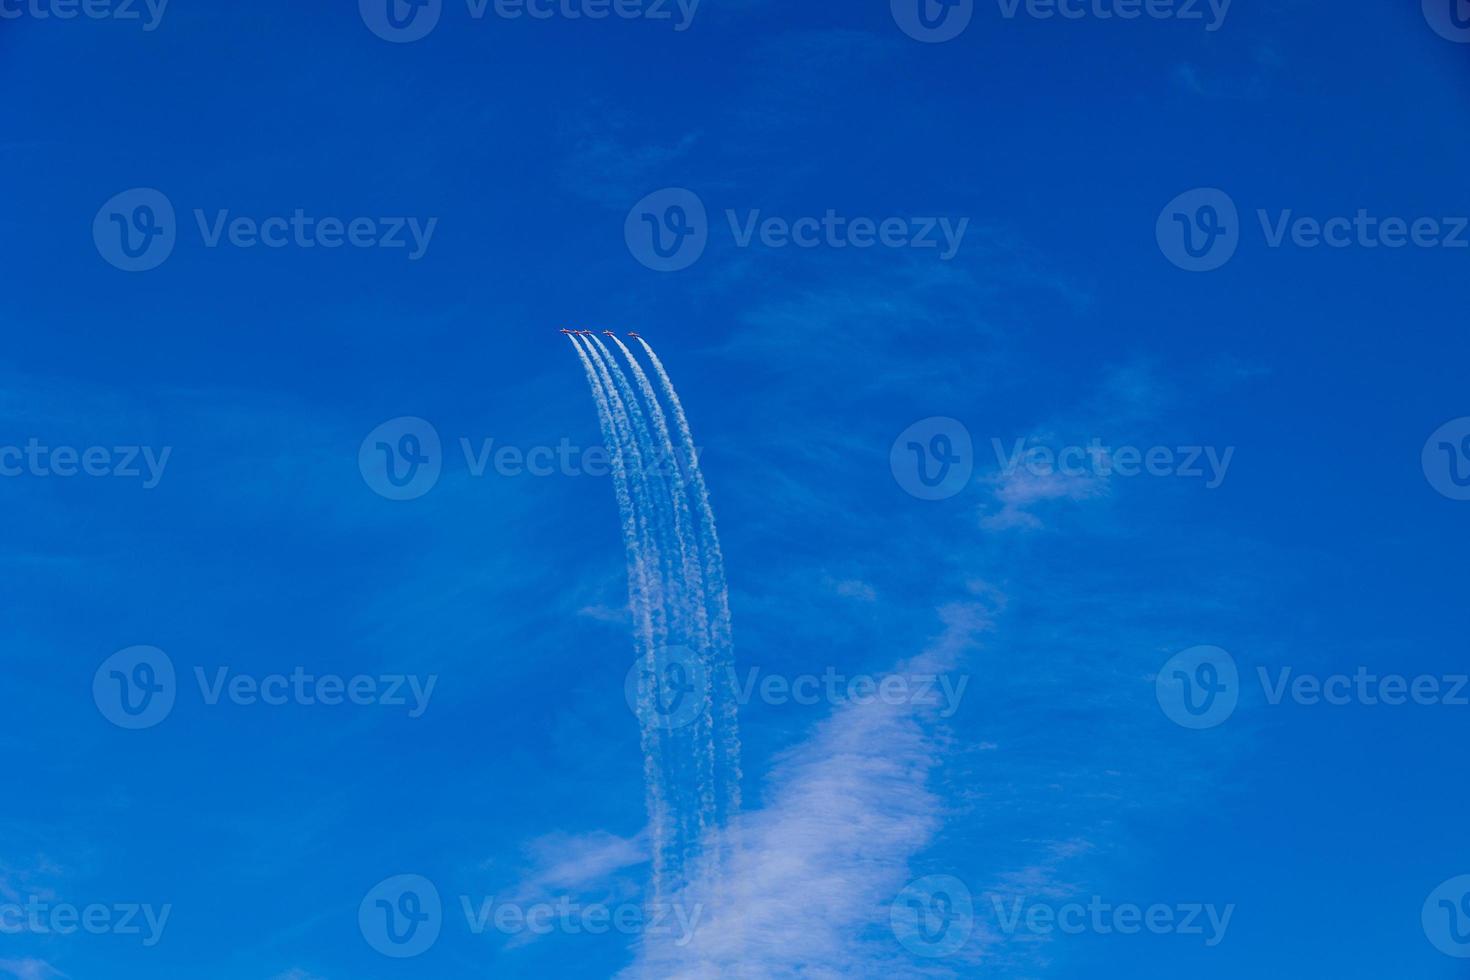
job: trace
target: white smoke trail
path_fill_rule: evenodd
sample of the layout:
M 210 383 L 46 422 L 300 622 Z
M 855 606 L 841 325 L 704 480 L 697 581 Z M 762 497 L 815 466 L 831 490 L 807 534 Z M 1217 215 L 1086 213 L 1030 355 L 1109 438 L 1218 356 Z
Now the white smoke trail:
M 646 405 L 660 458 L 669 462 L 673 526 L 679 555 L 686 603 L 681 610 L 688 618 L 689 636 L 697 646 L 704 668 L 705 691 L 700 711 L 700 739 L 692 748 L 702 754 L 700 789 L 701 807 L 700 834 L 704 843 L 700 876 L 717 876 L 722 857 L 719 839 L 723 823 L 729 817 L 723 796 L 714 704 L 715 690 L 720 683 L 708 615 L 709 600 L 700 559 L 700 551 L 685 482 L 663 409 L 645 372 L 628 347 L 614 336 L 612 341 L 621 351 Z
M 693 647 L 701 664 L 699 675 L 702 680 L 697 713 L 688 730 L 679 733 L 688 744 L 680 759 L 693 759 L 699 803 L 694 813 L 696 840 L 706 840 L 714 834 L 720 816 L 716 802 L 717 756 L 712 703 L 714 678 L 702 577 L 698 572 L 697 549 L 689 532 L 689 507 L 661 408 L 638 363 L 629 360 L 630 367 L 640 379 L 648 414 L 662 434 L 662 441 L 656 443 L 634 390 L 612 353 L 598 337 L 592 340 L 601 349 L 643 444 L 643 458 L 667 461 L 672 472 L 667 483 L 650 472 L 648 482 L 650 496 L 657 496 L 662 504 L 660 516 L 672 536 L 662 547 L 672 563 L 674 550 L 678 552 L 679 574 L 671 574 L 665 592 L 670 598 L 671 641 Z M 628 350 L 614 338 L 626 355 Z
M 614 412 L 600 376 L 588 353 L 573 335 L 570 339 L 583 365 L 598 412 L 600 426 L 611 457 L 615 491 L 623 526 L 628 571 L 630 602 L 646 674 L 657 671 L 657 627 L 655 623 L 655 602 L 651 579 L 656 575 L 657 561 L 650 562 L 644 551 L 644 536 L 638 532 L 638 522 Z M 652 847 L 654 901 L 660 901 L 664 886 L 669 814 L 659 748 L 656 712 L 653 687 L 641 679 L 638 688 L 638 713 L 640 721 L 640 742 L 643 749 L 646 799 Z
M 653 900 L 695 889 L 717 900 L 727 894 L 724 867 L 739 848 L 734 820 L 740 805 L 740 749 L 728 594 L 716 528 L 687 417 L 665 368 L 644 342 L 678 430 L 675 434 L 651 378 L 626 344 L 613 337 L 628 371 L 604 341 L 591 336 L 571 338 L 591 384 L 612 459 L 629 558 L 629 584 L 643 656 L 638 698 L 654 862 Z M 669 644 L 685 647 L 696 659 L 696 675 L 674 676 L 685 655 Z M 683 724 L 662 713 L 678 710 Z M 666 707 L 663 698 L 672 692 L 676 701 Z
M 617 429 L 626 466 L 645 554 L 660 556 L 655 568 L 662 626 L 654 653 L 651 684 L 674 683 L 674 673 L 689 666 L 677 660 L 671 641 L 682 647 L 684 635 L 680 578 L 674 574 L 671 551 L 661 539 L 667 529 L 668 494 L 662 484 L 654 481 L 646 461 L 654 454 L 644 427 L 642 410 L 610 352 L 594 338 L 586 338 L 583 345 L 597 370 Z M 707 765 L 712 768 L 715 755 L 709 729 L 708 689 L 700 689 L 692 723 L 669 727 L 660 714 L 643 720 L 659 746 L 660 772 L 671 833 L 657 843 L 663 847 L 663 883 L 671 886 L 682 880 L 692 859 L 697 857 L 713 816 L 713 774 L 700 771 Z M 693 783 L 698 801 L 690 801 L 676 788 Z M 706 663 L 699 673 L 707 681 L 710 672 Z M 706 793 L 712 805 L 704 806 Z
M 700 517 L 700 540 L 704 557 L 705 581 L 713 606 L 711 629 L 715 654 L 712 672 L 716 679 L 717 710 L 720 716 L 719 733 L 726 781 L 725 796 L 729 814 L 739 810 L 741 799 L 741 782 L 740 743 L 738 731 L 738 706 L 734 684 L 733 642 L 730 606 L 722 552 L 708 491 L 699 463 L 693 435 L 681 401 L 663 364 L 646 340 L 638 339 L 657 375 L 680 434 L 693 495 Z

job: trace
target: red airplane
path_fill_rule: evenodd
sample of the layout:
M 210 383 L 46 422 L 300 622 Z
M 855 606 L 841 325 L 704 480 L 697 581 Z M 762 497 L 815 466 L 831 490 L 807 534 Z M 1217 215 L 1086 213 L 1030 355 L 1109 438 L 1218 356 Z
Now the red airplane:
M 610 330 L 603 330 L 602 334 L 611 338 L 615 338 L 616 336 L 614 332 Z
M 582 336 L 593 336 L 593 332 L 590 330 L 581 330 L 577 333 Z
M 640 334 L 634 332 L 630 332 L 626 335 L 630 338 L 637 339 L 641 339 Z
M 561 329 L 560 331 L 563 335 L 567 335 L 569 336 L 573 335 L 574 331 L 567 329 Z

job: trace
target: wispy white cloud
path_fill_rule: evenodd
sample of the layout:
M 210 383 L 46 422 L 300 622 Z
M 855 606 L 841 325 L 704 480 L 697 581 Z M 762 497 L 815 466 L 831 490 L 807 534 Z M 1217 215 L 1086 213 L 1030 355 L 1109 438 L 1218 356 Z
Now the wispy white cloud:
M 1214 71 L 1190 62 L 1176 64 L 1172 77 L 1176 85 L 1192 95 L 1208 99 L 1227 100 L 1255 100 L 1267 97 L 1286 63 L 1285 59 L 1277 48 L 1270 44 L 1259 44 L 1252 50 L 1246 70 L 1230 74 Z
M 0 974 L 4 974 L 17 980 L 53 980 L 67 976 L 44 960 L 29 959 L 8 959 L 0 960 Z
M 913 705 L 848 703 L 819 725 L 808 740 L 779 759 L 767 779 L 766 805 L 745 815 L 735 828 L 736 852 L 719 883 L 699 882 L 674 900 L 688 907 L 703 905 L 702 925 L 686 946 L 646 939 L 626 977 L 841 977 L 946 975 L 951 971 L 911 961 L 887 929 L 888 905 L 909 879 L 909 861 L 932 842 L 943 821 L 945 804 L 928 783 L 943 754 L 943 737 L 929 709 Z M 988 610 L 980 604 L 966 602 L 942 608 L 945 631 L 926 651 L 895 669 L 901 673 L 951 670 L 989 627 Z
M 1021 468 L 996 474 L 987 479 L 1000 509 L 981 518 L 981 526 L 989 530 L 1038 529 L 1043 526 L 1042 520 L 1031 508 L 1038 503 L 1060 500 L 1080 501 L 1107 494 L 1107 479 L 1095 474 L 1068 475 L 1060 472 L 1037 473 Z
M 833 589 L 839 596 L 856 599 L 867 602 L 877 601 L 877 591 L 870 583 L 857 579 L 845 579 L 836 582 Z
M 551 833 L 527 844 L 526 851 L 532 866 L 514 890 L 520 896 L 533 899 L 552 893 L 570 893 L 604 884 L 616 873 L 649 861 L 647 842 L 641 835 L 627 839 L 601 830 L 584 834 Z

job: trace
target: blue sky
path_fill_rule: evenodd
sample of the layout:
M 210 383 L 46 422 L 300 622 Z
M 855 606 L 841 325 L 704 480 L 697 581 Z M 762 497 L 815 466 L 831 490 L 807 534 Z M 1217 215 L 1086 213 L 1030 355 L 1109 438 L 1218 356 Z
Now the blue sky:
M 1193 6 L 1202 17 L 1036 16 L 1035 6 L 977 2 L 957 37 L 929 44 L 901 4 L 709 0 L 666 18 L 509 18 L 446 0 L 425 37 L 391 42 L 373 4 L 170 4 L 59 20 L 58 0 L 0 3 L 0 156 L 12 178 L 0 224 L 6 302 L 0 378 L 0 497 L 8 517 L 1 729 L 0 930 L 28 903 L 102 910 L 101 935 L 0 931 L 0 979 L 214 977 L 227 980 L 720 975 L 1010 977 L 1465 976 L 1470 945 L 1446 927 L 1469 871 L 1458 755 L 1470 707 L 1445 702 L 1465 666 L 1462 466 L 1470 467 L 1465 274 L 1467 44 L 1436 4 L 1366 4 L 1338 17 L 1290 0 Z M 722 533 L 740 676 L 942 676 L 967 685 L 955 709 L 752 698 L 742 709 L 746 855 L 692 950 L 637 931 L 474 931 L 461 902 L 636 909 L 647 897 L 648 849 L 639 730 L 622 690 L 635 654 L 617 505 L 607 476 L 474 472 L 484 448 L 594 447 L 603 436 L 565 326 L 638 331 L 653 342 L 684 396 Z M 1088 905 L 1231 909 L 1221 934 L 1006 928 L 1004 910 Z M 358 917 L 366 896 L 400 874 L 432 881 L 443 902 L 437 941 L 414 957 L 381 956 Z M 380 424 L 420 418 L 440 437 L 436 482 L 411 500 L 390 500 L 359 452 Z M 110 657 L 157 648 L 177 672 L 166 718 L 133 731 L 105 709 Z M 1282 672 L 1321 680 L 1362 671 L 1439 683 L 1437 704 L 1272 698 Z M 374 680 L 365 705 L 211 699 L 195 678 L 257 684 L 296 672 Z M 1228 718 L 1198 729 L 1172 694 L 1176 655 L 1204 646 L 1229 654 Z M 938 875 L 973 908 L 942 953 L 892 916 Z M 935 432 L 969 436 L 941 500 L 919 499 L 903 432 L 935 418 L 916 443 L 923 463 Z M 686 268 L 659 272 L 642 215 L 669 233 L 671 187 L 699 202 Z M 154 268 L 127 272 L 117 223 L 172 229 Z M 844 229 L 791 245 L 769 218 L 813 230 L 831 213 Z M 1341 246 L 1314 245 L 1312 228 L 1364 212 Z M 889 218 L 898 241 L 959 235 L 954 250 L 872 242 Z M 1156 446 L 1169 476 L 1118 472 Z M 1219 477 L 1177 475 L 1197 447 Z M 1425 221 L 1416 240 L 1391 248 L 1392 224 Z M 1214 269 L 1191 272 L 1184 230 Z

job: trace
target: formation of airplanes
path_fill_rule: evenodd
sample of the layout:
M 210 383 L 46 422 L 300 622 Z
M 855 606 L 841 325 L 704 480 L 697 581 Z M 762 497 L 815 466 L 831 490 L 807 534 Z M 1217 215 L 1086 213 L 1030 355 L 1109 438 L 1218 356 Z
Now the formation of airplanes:
M 561 329 L 560 333 L 564 335 L 573 336 L 593 336 L 595 331 L 589 330 L 583 330 Z M 602 335 L 615 338 L 616 334 L 610 330 L 603 330 Z M 630 332 L 625 335 L 634 339 L 641 339 L 640 335 L 634 332 Z

